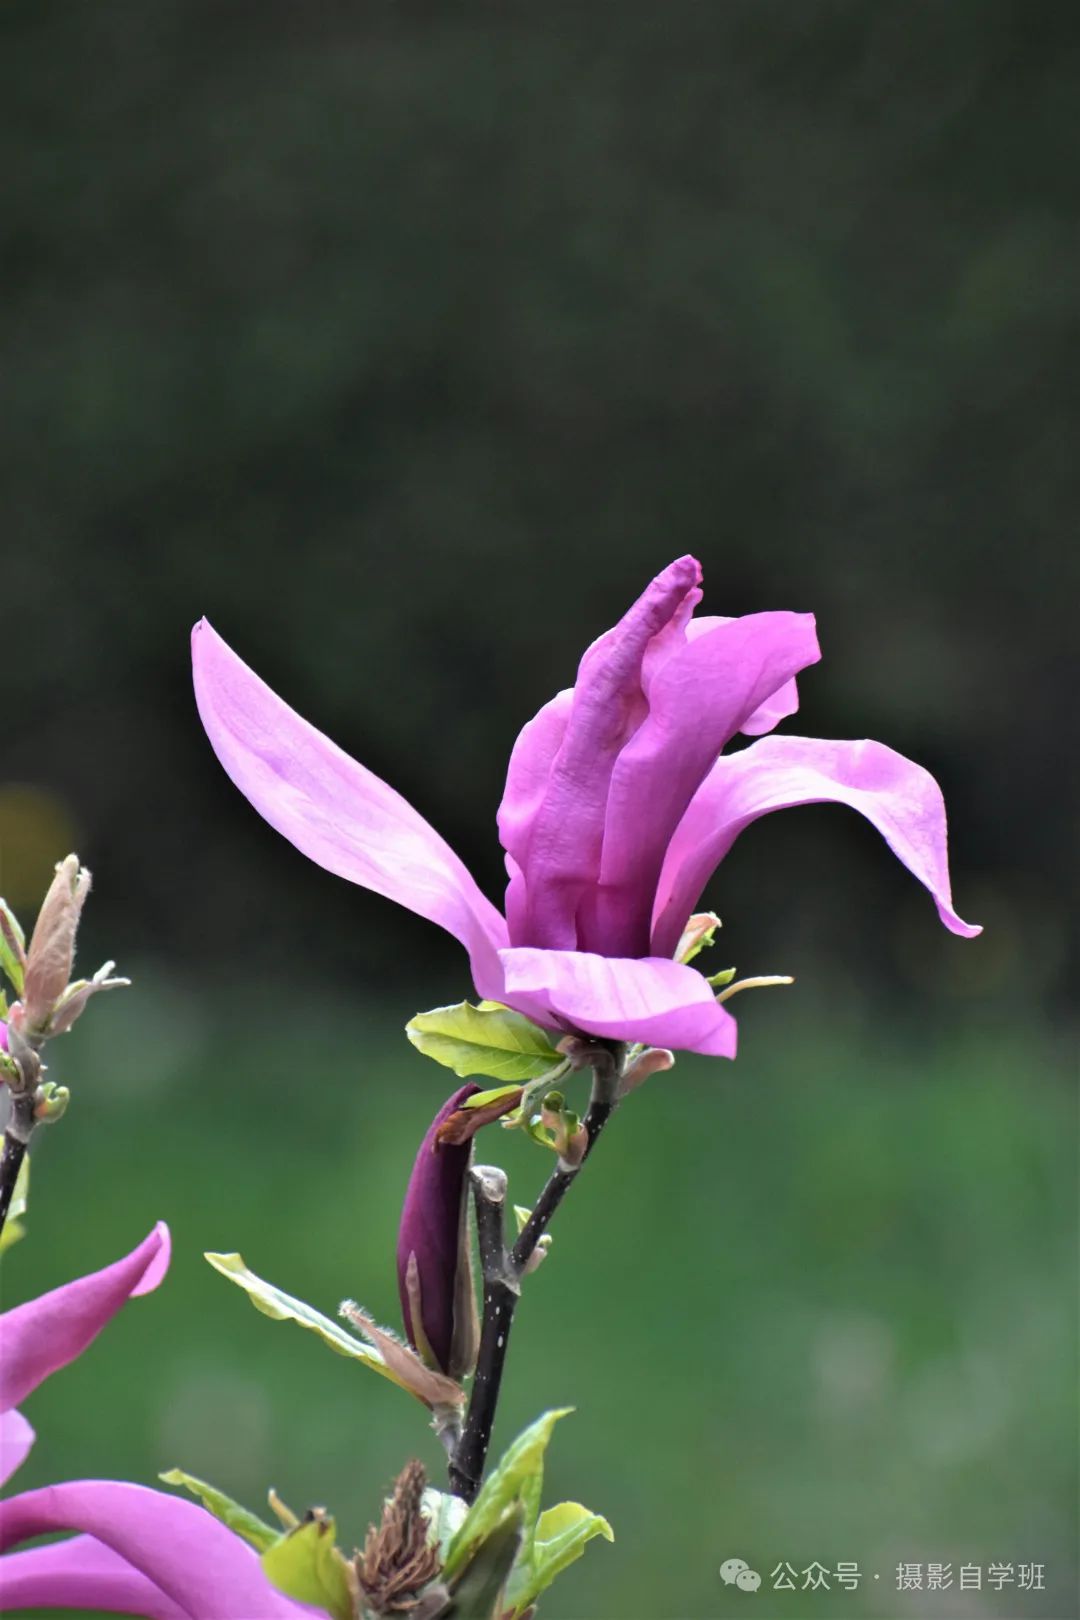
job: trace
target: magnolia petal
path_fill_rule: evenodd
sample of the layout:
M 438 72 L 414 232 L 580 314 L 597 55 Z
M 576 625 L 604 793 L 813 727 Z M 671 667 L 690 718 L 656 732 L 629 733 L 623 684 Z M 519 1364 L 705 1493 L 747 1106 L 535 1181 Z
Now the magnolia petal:
M 773 695 L 758 707 L 744 720 L 739 729 L 742 734 L 755 737 L 769 733 L 784 719 L 798 711 L 799 702 L 796 678 L 792 677 L 783 683 Z
M 119 1555 L 90 1536 L 82 1535 L 62 1541 L 9 1554 L 0 1559 L 0 1611 L 9 1613 L 43 1608 L 133 1614 L 152 1620 L 191 1620 L 191 1611 L 179 1605 Z
M 758 736 L 771 732 L 779 722 L 798 711 L 799 699 L 796 679 L 792 677 L 784 683 L 743 721 L 739 729 L 743 735 Z M 717 626 L 735 622 L 731 617 L 707 615 L 693 619 L 687 626 L 687 639 L 693 639 Z
M 614 955 L 635 956 L 647 954 L 654 899 L 667 847 L 688 805 L 726 743 L 795 673 L 820 658 L 813 615 L 770 611 L 731 620 L 693 638 L 664 664 L 650 685 L 648 715 L 622 751 L 612 770 L 606 813 L 599 886 L 582 907 L 578 919 L 578 944 Z
M 125 1258 L 99 1271 L 66 1284 L 3 1314 L 0 1321 L 0 1412 L 16 1406 L 49 1375 L 78 1357 L 129 1298 L 155 1290 L 168 1268 L 171 1244 L 166 1224 L 159 1222 L 145 1240 Z
M 494 952 L 506 939 L 505 922 L 448 845 L 407 801 L 303 719 L 268 687 L 203 620 L 193 628 L 192 647 L 195 693 L 200 716 L 216 755 L 233 782 L 267 822 L 321 867 L 399 903 L 450 932 L 469 951 L 476 987 L 483 996 L 498 996 Z
M 815 802 L 838 802 L 858 810 L 879 830 L 896 856 L 932 894 L 943 924 L 953 933 L 972 938 L 982 930 L 963 921 L 953 909 L 948 871 L 946 818 L 941 789 L 928 771 L 883 744 L 869 740 L 842 741 L 782 736 L 763 738 L 746 749 L 718 760 L 684 815 L 667 851 L 654 914 L 652 946 L 658 954 L 674 949 L 687 918 L 712 873 L 742 831 L 757 818 L 772 811 Z
M 580 897 L 599 877 L 608 789 L 616 758 L 647 712 L 641 684 L 643 662 L 651 641 L 678 615 L 688 593 L 697 590 L 701 566 L 690 556 L 675 561 L 653 580 L 616 627 L 594 642 L 581 659 L 568 715 L 564 705 L 537 717 L 536 730 L 519 739 L 518 760 L 501 817 L 505 847 L 522 873 L 524 895 L 512 894 L 512 939 L 558 949 L 576 945 L 576 915 Z M 556 730 L 566 720 L 557 748 L 551 753 Z
M 506 979 L 506 999 L 514 1006 L 519 996 L 544 1005 L 550 1018 L 569 1030 L 602 1038 L 698 1052 L 714 1056 L 735 1057 L 737 1024 L 730 1014 L 718 1005 L 706 980 L 695 970 L 664 958 L 614 959 L 583 952 L 540 950 L 521 946 L 500 952 Z
M 198 1504 L 130 1483 L 83 1479 L 28 1492 L 0 1503 L 0 1551 L 36 1536 L 67 1529 L 85 1532 L 107 1547 L 149 1581 L 193 1620 L 293 1620 L 316 1615 L 325 1620 L 324 1613 L 283 1596 L 265 1577 L 256 1551 Z
M 25 1459 L 33 1445 L 36 1433 L 22 1414 L 14 1410 L 0 1411 L 0 1486 L 4 1485 Z
M 524 873 L 515 856 L 516 851 L 526 858 L 530 830 L 541 810 L 554 762 L 564 738 L 573 703 L 573 689 L 566 689 L 541 708 L 519 733 L 511 753 L 504 792 L 497 814 L 500 841 L 505 852 L 509 881 L 505 904 L 509 937 L 512 942 L 524 936 L 528 921 L 528 896 Z

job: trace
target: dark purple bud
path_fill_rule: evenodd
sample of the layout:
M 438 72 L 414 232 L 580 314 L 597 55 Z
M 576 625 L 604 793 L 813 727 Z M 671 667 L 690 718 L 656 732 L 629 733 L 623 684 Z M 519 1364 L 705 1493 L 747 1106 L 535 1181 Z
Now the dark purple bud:
M 457 1380 L 473 1368 L 478 1336 L 467 1219 L 471 1141 L 457 1144 L 438 1141 L 439 1127 L 480 1088 L 471 1081 L 455 1092 L 440 1109 L 420 1144 L 406 1193 L 398 1237 L 397 1268 L 403 1319 L 408 1340 L 421 1357 L 438 1370 Z

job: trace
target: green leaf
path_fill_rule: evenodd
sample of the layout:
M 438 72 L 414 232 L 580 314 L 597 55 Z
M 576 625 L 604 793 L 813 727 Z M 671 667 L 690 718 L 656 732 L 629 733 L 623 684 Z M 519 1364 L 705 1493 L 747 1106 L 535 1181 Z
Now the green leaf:
M 505 1596 L 512 1570 L 521 1548 L 524 1517 L 522 1505 L 514 1503 L 475 1550 L 466 1567 L 452 1587 L 454 1620 L 500 1620 L 505 1613 Z
M 0 898 L 0 967 L 20 998 L 23 994 L 25 965 L 25 935 L 15 915 L 5 901 Z
M 452 1581 L 471 1559 L 479 1545 L 490 1536 L 519 1502 L 522 1506 L 528 1543 L 538 1516 L 543 1474 L 543 1460 L 555 1423 L 573 1409 L 565 1408 L 547 1412 L 527 1428 L 511 1445 L 482 1487 L 466 1518 L 448 1547 L 443 1576 Z
M 520 1014 L 502 1007 L 487 1005 L 477 1007 L 465 1002 L 417 1014 L 406 1027 L 407 1038 L 423 1053 L 452 1070 L 462 1078 L 481 1074 L 506 1083 L 541 1078 L 562 1061 L 545 1031 Z
M 280 1539 L 281 1532 L 263 1521 L 254 1514 L 211 1485 L 175 1467 L 157 1476 L 165 1483 L 184 1488 L 200 1500 L 204 1507 L 231 1530 L 252 1544 L 258 1551 L 263 1552 Z
M 280 1590 L 295 1600 L 323 1608 L 338 1620 L 352 1620 L 354 1609 L 343 1556 L 335 1544 L 335 1523 L 333 1518 L 320 1514 L 281 1536 L 262 1554 L 260 1562 L 269 1580 Z
M 523 1089 L 519 1083 L 511 1083 L 479 1092 L 466 1099 L 463 1105 L 464 1109 L 472 1109 L 486 1106 L 490 1103 L 499 1101 L 503 1098 L 510 1095 L 516 1095 Z
M 20 1218 L 25 1214 L 28 1202 L 30 1175 L 30 1154 L 25 1153 L 15 1182 L 6 1223 L 0 1234 L 0 1255 L 25 1236 L 26 1229 Z
M 356 1338 L 336 1323 L 312 1307 L 277 1288 L 249 1270 L 240 1254 L 223 1254 L 208 1252 L 204 1257 L 215 1269 L 246 1292 L 257 1310 L 275 1320 L 290 1320 L 314 1333 L 339 1354 L 361 1361 L 402 1388 L 409 1388 L 377 1350 Z
M 590 1540 L 599 1535 L 610 1541 L 615 1541 L 611 1526 L 605 1518 L 588 1510 L 578 1503 L 564 1502 L 545 1511 L 538 1520 L 531 1546 L 523 1550 L 514 1569 L 507 1593 L 507 1598 L 515 1615 L 527 1609 L 564 1569 L 579 1558 Z
M 440 1555 L 444 1560 L 451 1540 L 461 1525 L 468 1512 L 466 1505 L 460 1497 L 441 1491 L 429 1485 L 423 1492 L 421 1502 L 422 1509 L 428 1519 L 430 1539 L 439 1547 Z

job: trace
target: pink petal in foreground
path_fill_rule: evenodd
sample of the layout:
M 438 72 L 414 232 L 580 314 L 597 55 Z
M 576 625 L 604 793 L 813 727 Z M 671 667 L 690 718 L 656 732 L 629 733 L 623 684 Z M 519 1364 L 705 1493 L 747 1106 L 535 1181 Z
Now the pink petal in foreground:
M 272 1586 L 263 1573 L 255 1550 L 197 1504 L 134 1484 L 86 1479 L 47 1487 L 0 1502 L 0 1552 L 36 1536 L 67 1529 L 85 1532 L 118 1555 L 194 1620 L 299 1620 L 313 1615 L 325 1620 L 325 1612 L 291 1600 Z
M 120 1556 L 88 1535 L 79 1536 L 0 1557 L 0 1612 L 30 1611 L 43 1608 L 98 1611 L 138 1615 L 150 1620 L 192 1620 L 192 1612 L 174 1601 Z
M 0 1411 L 0 1486 L 4 1485 L 26 1458 L 35 1440 L 35 1431 L 17 1410 Z
M 0 1315 L 0 1412 L 17 1405 L 50 1374 L 78 1357 L 129 1298 L 155 1290 L 168 1269 L 170 1250 L 169 1232 L 165 1223 L 158 1223 L 148 1237 L 129 1255 L 102 1270 L 76 1280 Z
M 505 923 L 448 845 L 407 801 L 303 719 L 268 687 L 203 620 L 192 633 L 194 684 L 199 713 L 215 752 L 229 777 L 264 819 L 312 860 L 325 869 L 395 901 L 447 930 L 467 948 L 476 986 L 481 995 L 497 997 L 500 987 L 493 953 L 506 939 Z
M 546 1021 L 563 1028 L 608 1039 L 693 1051 L 733 1059 L 736 1048 L 736 1022 L 718 1002 L 703 976 L 693 969 L 662 958 L 614 959 L 581 952 L 543 950 L 524 947 L 500 952 L 506 981 L 505 1001 L 520 1010 L 540 1008 L 548 1014 Z
M 839 802 L 859 811 L 879 830 L 896 856 L 932 894 L 943 924 L 954 933 L 971 938 L 982 930 L 963 921 L 953 909 L 948 870 L 945 808 L 939 785 L 926 770 L 881 743 L 777 736 L 763 738 L 742 751 L 718 760 L 682 819 L 665 858 L 653 924 L 653 949 L 658 953 L 671 953 L 711 874 L 743 830 L 757 818 L 772 811 L 815 802 Z

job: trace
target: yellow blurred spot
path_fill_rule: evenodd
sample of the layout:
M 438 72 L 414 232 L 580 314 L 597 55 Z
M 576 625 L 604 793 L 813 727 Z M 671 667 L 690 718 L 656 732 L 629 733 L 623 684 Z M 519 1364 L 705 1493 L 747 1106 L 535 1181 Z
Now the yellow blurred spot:
M 52 879 L 56 863 L 78 845 L 75 822 L 66 805 L 57 795 L 28 784 L 10 784 L 0 789 L 0 894 L 12 905 L 29 934 L 37 910 Z

